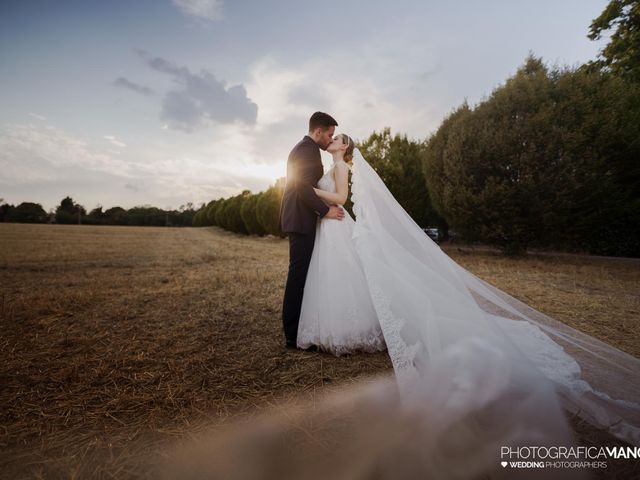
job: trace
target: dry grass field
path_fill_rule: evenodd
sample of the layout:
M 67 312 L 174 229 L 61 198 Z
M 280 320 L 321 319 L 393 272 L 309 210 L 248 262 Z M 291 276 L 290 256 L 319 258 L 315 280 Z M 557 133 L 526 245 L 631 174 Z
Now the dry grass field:
M 4 478 L 155 478 L 154 467 L 165 443 L 190 435 L 202 425 L 219 425 L 296 395 L 311 399 L 334 386 L 357 381 L 392 368 L 387 354 L 364 354 L 338 358 L 322 353 L 286 351 L 282 346 L 280 313 L 288 256 L 286 240 L 242 237 L 213 228 L 110 227 L 0 224 L 0 475 Z M 491 253 L 462 251 L 456 247 L 445 250 L 459 263 L 491 283 L 544 312 L 636 356 L 640 356 L 640 342 L 637 334 L 640 317 L 640 262 L 551 255 L 509 259 Z M 614 442 L 594 435 L 586 426 L 574 423 L 581 440 Z

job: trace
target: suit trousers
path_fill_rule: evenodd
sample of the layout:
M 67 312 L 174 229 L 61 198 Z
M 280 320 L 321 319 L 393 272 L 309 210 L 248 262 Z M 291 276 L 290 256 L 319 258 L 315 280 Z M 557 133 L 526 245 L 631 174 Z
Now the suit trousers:
M 305 283 L 313 251 L 315 240 L 315 231 L 311 234 L 289 233 L 289 267 L 283 302 L 282 316 L 285 339 L 288 344 L 296 344 L 299 320 L 301 309 Z

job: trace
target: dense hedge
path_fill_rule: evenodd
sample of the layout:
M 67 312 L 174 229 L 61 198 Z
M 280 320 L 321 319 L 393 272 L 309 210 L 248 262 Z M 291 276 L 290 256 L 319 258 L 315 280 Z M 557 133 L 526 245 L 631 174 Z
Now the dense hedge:
M 640 256 L 640 86 L 608 74 L 581 68 L 548 70 L 541 60 L 530 56 L 518 72 L 488 98 L 473 108 L 465 103 L 449 115 L 426 143 L 423 169 L 435 207 L 451 227 L 468 239 L 496 245 L 510 252 L 524 251 L 528 246 L 545 247 L 609 255 Z
M 284 236 L 279 227 L 279 210 L 284 188 L 284 179 L 281 179 L 264 192 L 253 194 L 247 190 L 238 195 L 226 199 L 222 198 L 211 201 L 195 213 L 193 226 L 217 226 L 233 232 L 243 234 Z

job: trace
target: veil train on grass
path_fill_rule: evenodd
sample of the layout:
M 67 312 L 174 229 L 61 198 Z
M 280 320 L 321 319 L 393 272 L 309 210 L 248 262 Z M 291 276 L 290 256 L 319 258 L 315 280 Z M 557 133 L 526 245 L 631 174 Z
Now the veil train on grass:
M 482 406 L 488 419 L 511 429 L 514 439 L 543 438 L 567 422 L 561 407 L 590 423 L 633 445 L 640 444 L 640 360 L 620 350 L 568 326 L 532 308 L 482 280 L 456 263 L 429 238 L 398 203 L 359 150 L 355 149 L 353 158 L 352 197 L 356 222 L 353 237 L 383 331 L 398 383 L 409 402 L 435 389 L 449 396 L 450 402 L 443 402 L 442 416 L 476 412 Z

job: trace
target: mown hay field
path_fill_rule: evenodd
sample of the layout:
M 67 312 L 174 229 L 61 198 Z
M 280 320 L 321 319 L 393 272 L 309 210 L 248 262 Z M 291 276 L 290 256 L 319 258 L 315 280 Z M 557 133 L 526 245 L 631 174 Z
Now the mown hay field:
M 337 358 L 323 353 L 284 350 L 280 316 L 288 257 L 287 240 L 238 236 L 213 228 L 177 228 L 0 224 L 0 477 L 5 478 L 152 478 L 165 445 L 207 426 L 224 424 L 292 397 L 314 399 L 330 388 L 391 371 L 387 354 L 361 354 Z M 640 262 L 628 260 L 546 255 L 514 259 L 455 247 L 444 248 L 456 261 L 484 279 L 538 309 L 636 356 L 640 356 L 640 342 L 637 334 L 640 317 Z M 581 442 L 616 443 L 574 422 Z

